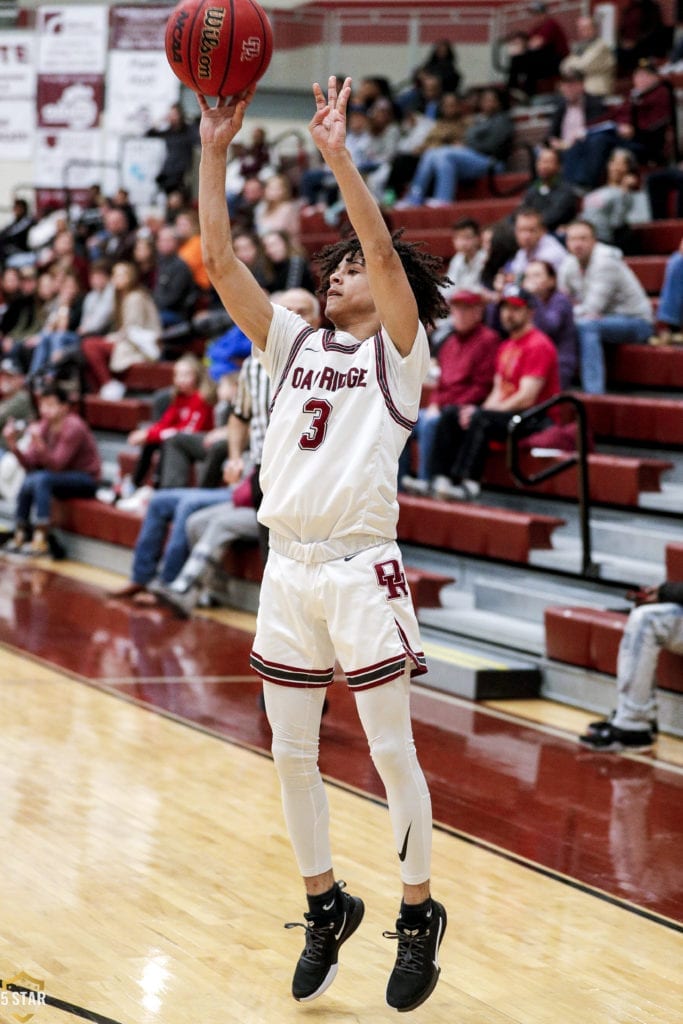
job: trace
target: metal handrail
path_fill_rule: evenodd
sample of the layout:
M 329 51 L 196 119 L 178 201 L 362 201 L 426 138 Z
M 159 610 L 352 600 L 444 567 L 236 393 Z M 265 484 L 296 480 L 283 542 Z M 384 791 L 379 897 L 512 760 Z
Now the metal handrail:
M 579 514 L 580 518 L 582 548 L 582 575 L 587 578 L 596 578 L 599 574 L 599 567 L 592 561 L 592 548 L 590 522 L 590 502 L 587 417 L 584 403 L 571 394 L 562 393 L 512 417 L 508 425 L 508 432 L 506 453 L 508 469 L 516 482 L 522 486 L 534 486 L 577 465 Z M 568 404 L 574 407 L 578 424 L 576 453 L 536 474 L 528 475 L 520 468 L 518 438 L 519 430 L 523 424 L 549 409 L 564 404 Z

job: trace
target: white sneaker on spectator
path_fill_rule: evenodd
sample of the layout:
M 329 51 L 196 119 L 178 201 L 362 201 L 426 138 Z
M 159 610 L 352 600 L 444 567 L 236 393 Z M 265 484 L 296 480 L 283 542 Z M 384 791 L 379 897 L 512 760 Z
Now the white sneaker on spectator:
M 451 501 L 467 501 L 475 498 L 479 496 L 481 488 L 478 482 L 466 480 L 458 485 L 454 484 L 448 477 L 442 476 L 436 476 L 433 482 L 433 491 L 434 497 L 440 500 Z
M 115 504 L 117 496 L 113 487 L 101 487 L 96 491 L 95 498 L 100 502 L 111 505 Z
M 136 489 L 131 496 L 118 502 L 117 508 L 121 510 L 137 513 L 144 516 L 155 489 L 148 485 Z
M 105 383 L 100 389 L 98 396 L 108 401 L 118 401 L 124 397 L 126 388 L 122 381 L 113 379 Z
M 413 477 L 405 474 L 400 480 L 401 486 L 406 493 L 416 496 L 428 496 L 430 493 L 430 486 L 429 481 Z

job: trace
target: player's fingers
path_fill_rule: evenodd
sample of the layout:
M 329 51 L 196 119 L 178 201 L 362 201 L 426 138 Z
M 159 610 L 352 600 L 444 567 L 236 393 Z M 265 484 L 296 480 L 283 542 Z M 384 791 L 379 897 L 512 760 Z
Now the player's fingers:
M 318 110 L 327 105 L 327 101 L 319 83 L 315 82 L 313 85 L 313 90 L 314 96 Z
M 348 102 L 351 95 L 351 78 L 346 78 L 337 102 L 337 109 L 343 114 L 345 114 Z
M 206 112 L 210 109 L 209 105 L 205 97 L 201 94 L 195 93 L 199 106 L 202 112 Z
M 337 99 L 337 79 L 335 75 L 330 75 L 328 79 L 328 102 L 334 109 Z

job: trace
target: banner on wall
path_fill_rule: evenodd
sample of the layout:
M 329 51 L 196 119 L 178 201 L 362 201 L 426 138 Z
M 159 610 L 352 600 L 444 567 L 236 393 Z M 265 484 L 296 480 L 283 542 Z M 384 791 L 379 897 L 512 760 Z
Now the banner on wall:
M 35 99 L 28 99 L 14 99 L 10 102 L 0 101 L 0 151 L 3 161 L 30 161 L 34 155 L 35 133 Z
M 108 38 L 108 9 L 103 6 L 73 4 L 68 6 L 42 7 L 37 10 L 38 53 L 38 70 L 40 74 L 67 74 L 72 73 L 103 74 L 106 66 Z
M 30 161 L 33 156 L 35 126 L 36 62 L 36 40 L 33 33 L 20 31 L 0 31 L 0 158 L 4 161 Z

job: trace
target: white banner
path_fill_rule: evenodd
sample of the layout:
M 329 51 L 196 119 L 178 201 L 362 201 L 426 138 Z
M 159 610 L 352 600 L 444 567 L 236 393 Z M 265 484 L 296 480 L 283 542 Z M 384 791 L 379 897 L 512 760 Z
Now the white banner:
M 36 113 L 34 99 L 15 99 L 10 102 L 0 100 L 0 152 L 3 161 L 27 161 L 32 159 L 34 150 Z
M 180 84 L 170 68 L 164 52 L 150 52 L 130 50 L 118 50 L 110 53 L 106 92 L 107 124 L 108 131 L 123 135 L 143 135 L 148 129 L 165 121 L 170 105 L 178 100 Z
M 78 189 L 101 183 L 105 171 L 101 165 L 102 155 L 102 134 L 99 130 L 81 131 L 37 129 L 35 173 L 37 187 Z
M 67 6 L 44 7 L 38 8 L 37 17 L 38 47 L 38 71 L 44 74 L 103 74 L 105 70 L 108 44 L 108 7 L 72 4 Z
M 0 31 L 0 103 L 17 98 L 27 99 L 35 95 L 36 87 L 36 58 L 37 52 L 35 35 L 31 32 L 17 31 Z

